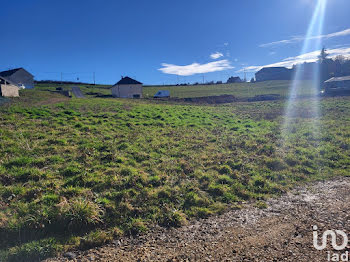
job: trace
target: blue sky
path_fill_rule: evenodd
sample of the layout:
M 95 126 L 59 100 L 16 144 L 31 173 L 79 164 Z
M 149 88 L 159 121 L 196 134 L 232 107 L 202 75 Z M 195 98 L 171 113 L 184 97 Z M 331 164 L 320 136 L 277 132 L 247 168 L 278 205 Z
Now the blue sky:
M 123 76 L 128 75 L 146 84 L 172 84 L 180 82 L 193 82 L 226 80 L 230 75 L 243 77 L 244 67 L 249 78 L 261 67 L 267 65 L 289 66 L 297 61 L 313 61 L 319 52 L 308 53 L 300 57 L 304 37 L 313 14 L 317 0 L 144 0 L 59 0 L 20 0 L 16 1 L 2 1 L 1 18 L 2 25 L 0 46 L 2 51 L 0 62 L 0 70 L 22 66 L 35 75 L 36 79 L 51 79 L 60 80 L 62 71 L 63 80 L 76 80 L 92 82 L 94 71 L 97 83 L 113 84 Z M 325 16 L 323 34 L 313 37 L 321 40 L 333 56 L 340 54 L 350 57 L 350 20 L 349 16 L 350 0 L 328 0 Z

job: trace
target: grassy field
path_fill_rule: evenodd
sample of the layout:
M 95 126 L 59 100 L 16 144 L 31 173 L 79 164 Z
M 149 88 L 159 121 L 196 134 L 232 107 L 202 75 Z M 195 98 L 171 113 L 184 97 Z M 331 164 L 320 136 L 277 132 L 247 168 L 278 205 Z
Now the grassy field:
M 214 85 L 207 85 L 185 86 L 157 86 L 148 86 L 144 87 L 144 97 L 152 97 L 159 90 L 170 90 L 171 96 L 175 97 L 183 98 L 192 97 L 213 96 L 229 94 L 227 95 L 233 95 L 240 98 L 252 97 L 257 95 L 276 94 L 286 97 L 288 96 L 288 89 L 292 83 L 289 81 L 265 81 L 267 82 L 247 83 L 226 84 Z M 307 96 L 312 94 L 312 87 L 311 82 L 307 81 L 303 81 L 300 89 L 298 93 L 299 96 Z
M 224 212 L 227 208 L 238 207 L 245 201 L 256 200 L 262 201 L 269 197 L 279 195 L 298 183 L 335 176 L 349 175 L 350 161 L 350 98 L 328 98 L 321 101 L 321 136 L 315 136 L 311 131 L 314 120 L 308 113 L 309 100 L 300 100 L 295 108 L 291 131 L 286 138 L 281 135 L 280 129 L 283 118 L 284 101 L 227 104 L 218 106 L 183 105 L 166 103 L 159 104 L 145 100 L 101 99 L 103 98 L 70 99 L 45 91 L 46 87 L 42 86 L 37 90 L 24 90 L 21 98 L 8 105 L 0 107 L 0 261 L 33 261 L 75 248 L 84 249 L 108 242 L 125 234 L 139 234 L 156 224 L 167 227 L 181 226 L 191 219 L 204 218 L 216 213 Z M 187 88 L 174 86 L 174 95 L 186 97 L 192 95 L 197 96 L 193 89 L 202 87 L 200 95 L 212 95 L 209 86 Z M 258 89 L 262 93 L 285 92 L 285 86 L 276 83 L 269 89 Z M 241 85 L 235 90 L 237 96 L 244 96 L 248 94 Z M 145 88 L 145 92 L 154 93 L 159 87 Z
M 4 98 L 5 97 L 0 97 L 0 105 L 4 104 L 4 103 L 8 102 L 8 99 Z
M 143 91 L 144 98 L 153 98 L 154 94 L 156 94 L 158 90 L 170 90 L 171 97 L 187 98 L 192 97 L 215 96 L 220 95 L 233 95 L 240 98 L 252 97 L 258 95 L 277 94 L 283 97 L 287 97 L 291 83 L 290 81 L 265 81 L 267 82 L 247 83 L 211 85 L 181 86 L 144 86 Z M 100 85 L 92 86 L 82 85 L 78 85 L 87 96 L 96 96 L 93 94 L 111 95 L 110 86 Z M 311 82 L 307 81 L 303 81 L 297 95 L 302 96 L 307 96 L 313 93 L 312 89 Z M 37 85 L 39 90 L 53 90 L 61 85 L 51 84 L 49 88 L 46 84 Z M 70 86 L 76 86 L 75 84 Z

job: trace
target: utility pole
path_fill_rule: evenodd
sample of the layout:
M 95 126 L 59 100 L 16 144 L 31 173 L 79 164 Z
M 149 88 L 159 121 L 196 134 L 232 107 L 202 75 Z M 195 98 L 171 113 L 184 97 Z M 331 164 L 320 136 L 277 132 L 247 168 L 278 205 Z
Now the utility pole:
M 95 72 L 93 72 L 93 82 L 95 86 Z
M 203 85 L 205 83 L 205 79 L 204 75 L 202 75 L 203 81 Z
M 63 73 L 62 72 L 60 73 L 61 77 L 61 85 L 62 83 L 63 77 Z

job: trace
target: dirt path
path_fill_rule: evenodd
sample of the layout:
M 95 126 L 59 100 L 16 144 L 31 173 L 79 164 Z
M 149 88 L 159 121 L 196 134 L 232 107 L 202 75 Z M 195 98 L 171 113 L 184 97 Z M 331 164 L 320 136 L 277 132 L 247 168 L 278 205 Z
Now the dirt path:
M 240 210 L 232 210 L 222 215 L 195 222 L 191 225 L 176 229 L 167 230 L 160 228 L 154 230 L 148 234 L 134 239 L 126 239 L 107 246 L 75 254 L 75 261 L 260 261 L 327 261 L 327 250 L 332 251 L 330 247 L 318 252 L 312 245 L 312 225 L 318 225 L 320 235 L 327 229 L 338 229 L 350 233 L 350 178 L 340 178 L 326 182 L 318 182 L 310 186 L 297 189 L 278 199 L 268 201 L 269 208 L 262 210 L 251 207 Z M 47 260 L 48 261 L 69 261 L 64 257 Z
M 85 97 L 82 92 L 80 88 L 78 87 L 72 87 L 72 93 L 73 93 L 75 97 L 79 98 L 83 98 Z

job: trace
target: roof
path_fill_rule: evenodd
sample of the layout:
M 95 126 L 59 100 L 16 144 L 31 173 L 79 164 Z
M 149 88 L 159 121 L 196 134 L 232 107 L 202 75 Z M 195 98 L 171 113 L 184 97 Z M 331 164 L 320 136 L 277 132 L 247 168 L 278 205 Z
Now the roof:
M 350 81 L 350 76 L 346 76 L 342 77 L 334 77 L 325 81 L 325 83 L 334 82 L 346 81 Z
M 18 71 L 20 70 L 24 70 L 28 73 L 31 74 L 23 68 L 16 68 L 14 69 L 13 69 L 5 71 L 0 72 L 0 76 L 5 77 L 11 76 L 12 75 Z
M 291 69 L 284 67 L 264 67 L 257 72 L 258 73 L 264 71 L 278 71 L 276 70 L 283 71 L 290 71 Z
M 12 85 L 16 86 L 18 85 L 4 77 L 0 76 L 0 80 L 1 79 L 7 82 Z
M 129 77 L 122 77 L 122 78 L 118 83 L 117 81 L 116 85 L 121 85 L 136 84 L 142 84 L 142 83 L 133 79 Z

